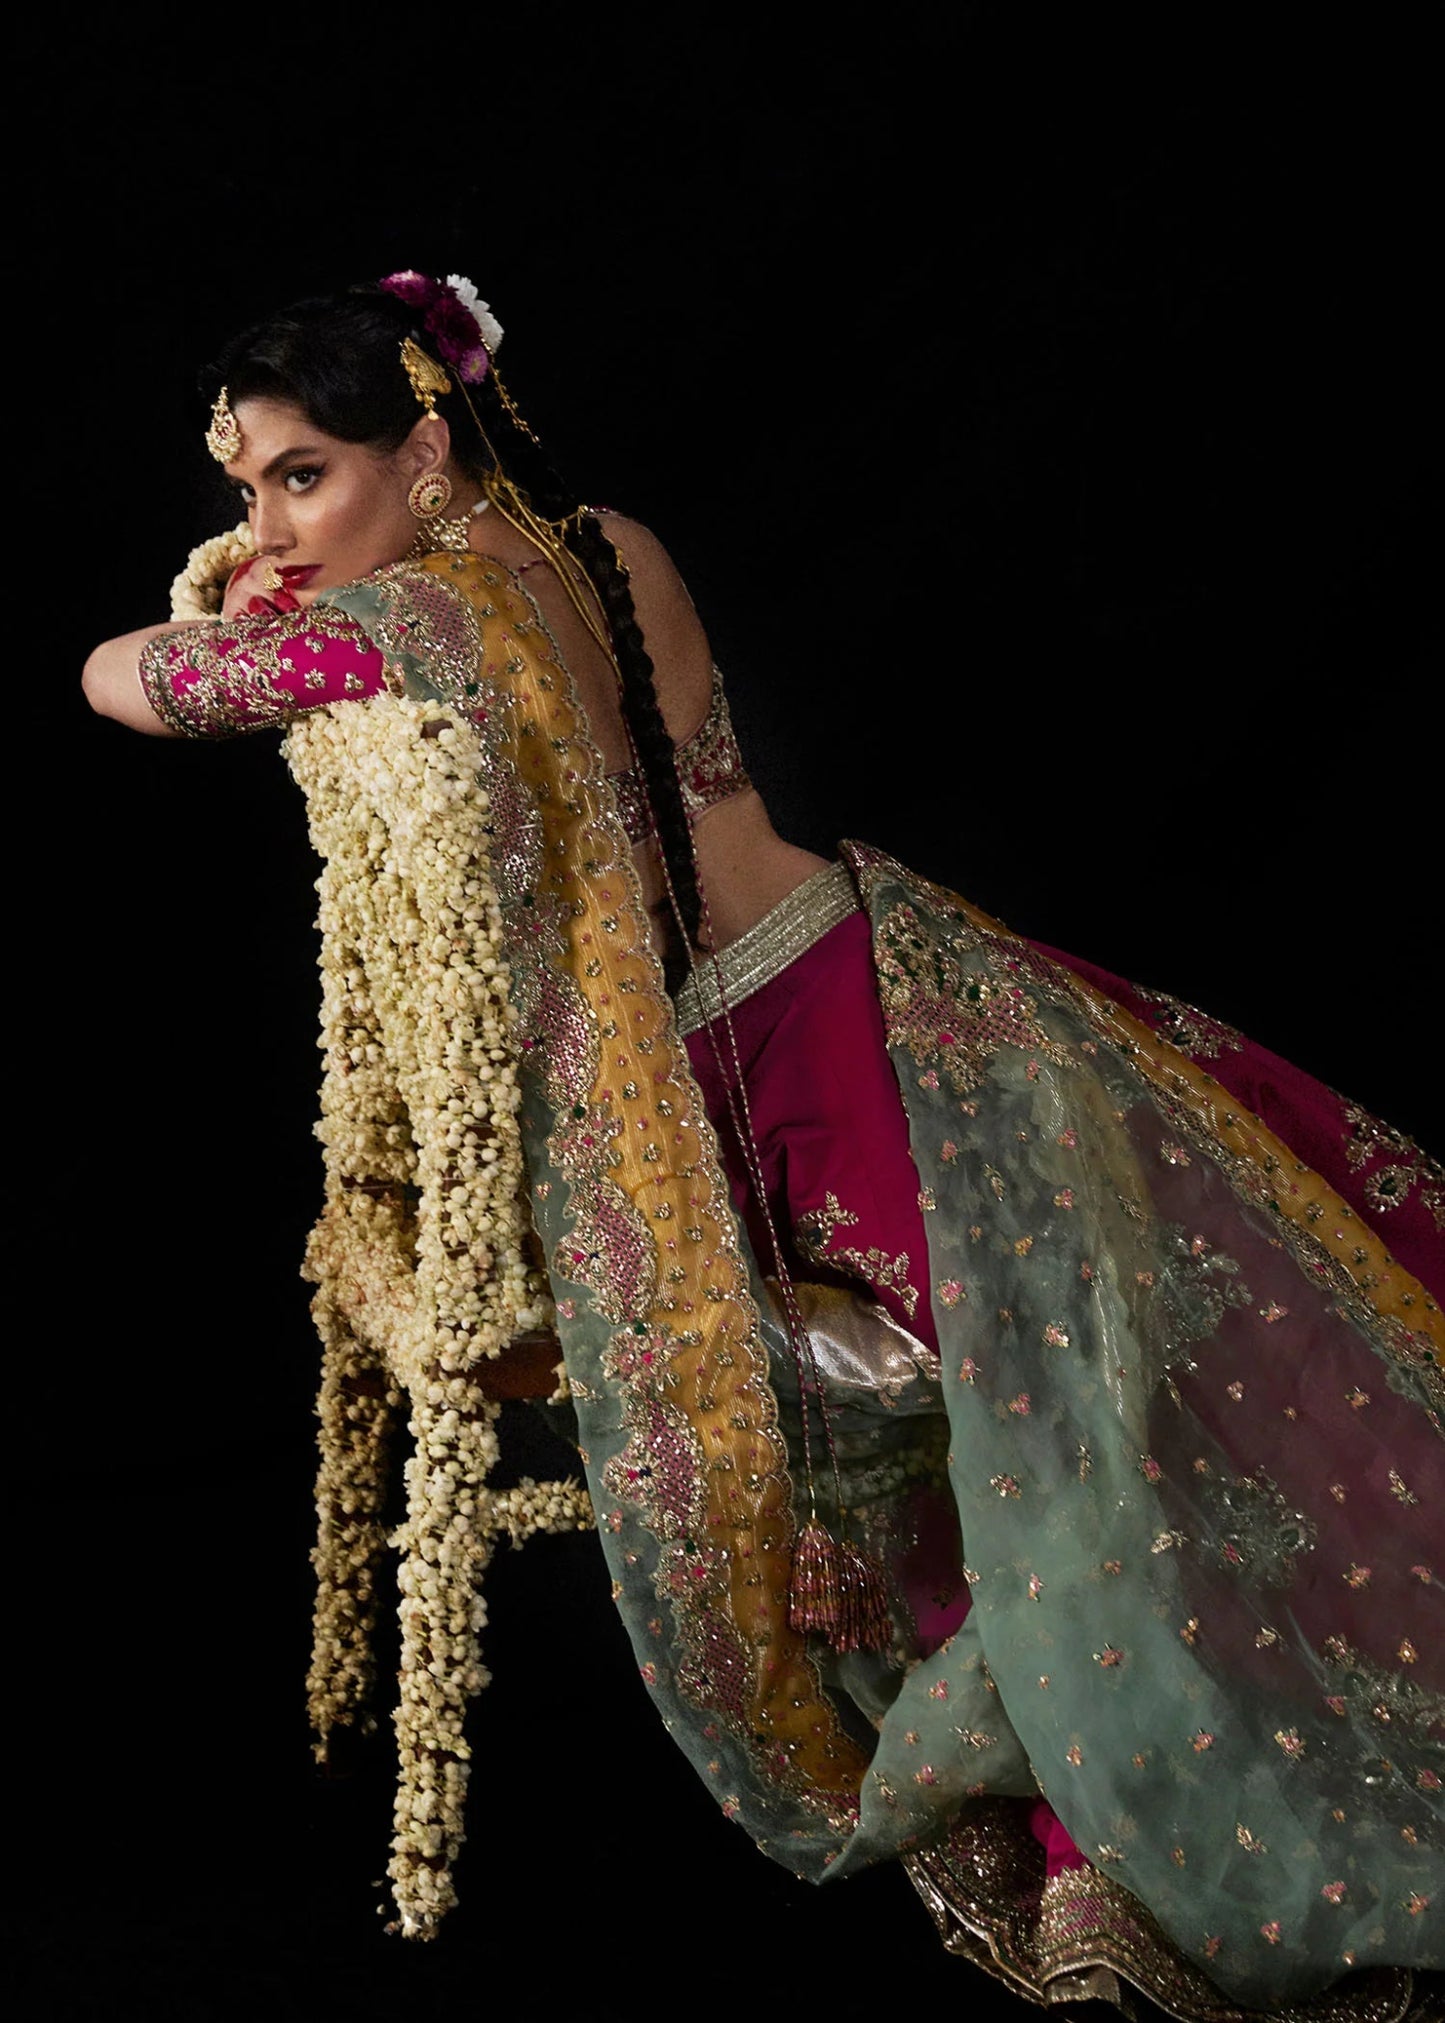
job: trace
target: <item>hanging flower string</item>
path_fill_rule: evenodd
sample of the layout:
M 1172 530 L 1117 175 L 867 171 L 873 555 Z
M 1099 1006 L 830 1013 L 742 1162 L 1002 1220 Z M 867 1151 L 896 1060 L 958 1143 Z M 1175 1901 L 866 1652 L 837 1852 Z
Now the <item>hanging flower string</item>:
M 487 1616 L 479 1583 L 497 1538 L 592 1528 L 591 1501 L 578 1479 L 490 1489 L 499 1406 L 485 1394 L 484 1367 L 522 1333 L 551 1329 L 555 1316 L 544 1274 L 533 1263 L 500 907 L 487 853 L 487 807 L 473 734 L 422 703 L 379 697 L 298 718 L 283 749 L 306 798 L 312 841 L 320 856 L 323 1081 L 319 1135 L 325 1150 L 326 1196 L 304 1263 L 322 1343 L 314 1639 L 307 1695 L 320 1758 L 338 1726 L 368 1727 L 379 1578 L 387 1545 L 399 1547 L 403 1646 L 396 1723 L 399 1765 L 390 1873 L 400 1932 L 429 1938 L 455 1897 L 450 1871 L 461 1845 L 469 1753 L 462 1726 L 468 1701 L 486 1682 L 478 1641 Z M 245 525 L 194 550 L 172 591 L 173 617 L 214 616 L 231 570 L 253 550 Z M 389 1540 L 383 1526 L 389 1432 L 404 1398 L 410 1408 L 406 1522 Z
M 398 1768 L 390 1876 L 399 1932 L 429 1939 L 456 1898 L 451 1871 L 462 1845 L 470 1750 L 463 1729 L 468 1702 L 487 1681 L 478 1641 L 487 1616 L 480 1581 L 498 1537 L 591 1527 L 591 1503 L 578 1480 L 491 1491 L 499 1405 L 485 1394 L 485 1368 L 518 1336 L 554 1323 L 545 1277 L 533 1263 L 499 902 L 487 852 L 487 809 L 473 733 L 422 704 L 391 696 L 309 713 L 292 724 L 283 749 L 307 800 L 312 841 L 323 861 L 320 894 L 325 1202 L 304 1262 L 323 1350 L 317 1490 L 316 1603 L 307 1699 L 322 1758 L 337 1727 L 371 1725 L 372 1643 L 385 1547 L 399 1548 L 402 1640 L 396 1725 Z M 173 590 L 174 617 L 213 616 L 227 575 L 252 549 L 244 527 L 196 549 Z M 389 1540 L 383 1522 L 389 1433 L 404 1401 L 410 1413 L 405 1522 Z
M 478 1646 L 486 1615 L 480 1582 L 499 1531 L 519 1542 L 534 1531 L 585 1528 L 593 1521 L 585 1490 L 576 1481 L 490 1490 L 499 1406 L 485 1394 L 485 1366 L 521 1334 L 552 1325 L 546 1280 L 533 1263 L 499 904 L 486 853 L 486 807 L 472 734 L 418 701 L 380 697 L 299 718 L 286 737 L 286 757 L 306 796 L 313 844 L 324 860 L 321 893 L 326 1204 L 307 1253 L 327 1362 L 323 1384 L 316 1633 L 309 1693 L 322 1754 L 332 1725 L 357 1718 L 369 1681 L 361 1653 L 369 1646 L 387 1417 L 404 1395 L 410 1409 L 406 1520 L 390 1543 L 400 1547 L 403 1645 L 396 1724 L 400 1768 L 390 1877 L 403 1933 L 427 1938 L 456 1897 L 450 1872 L 461 1846 L 470 1750 L 463 1731 L 468 1700 L 488 1681 Z

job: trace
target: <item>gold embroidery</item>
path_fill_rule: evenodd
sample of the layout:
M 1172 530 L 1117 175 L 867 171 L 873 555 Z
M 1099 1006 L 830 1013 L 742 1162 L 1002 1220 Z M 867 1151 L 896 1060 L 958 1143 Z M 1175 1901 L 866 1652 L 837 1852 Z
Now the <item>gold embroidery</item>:
M 1147 1016 L 1161 1035 L 1182 1052 L 1197 1060 L 1217 1058 L 1224 1050 L 1243 1051 L 1243 1037 L 1235 1028 L 1162 991 L 1139 989 L 1137 995 L 1151 1009 Z
M 920 1295 L 909 1279 L 910 1259 L 906 1252 L 891 1258 L 875 1245 L 863 1250 L 849 1246 L 832 1244 L 836 1229 L 856 1225 L 859 1216 L 843 1207 L 832 1191 L 828 1191 L 823 1209 L 806 1212 L 797 1219 L 794 1228 L 795 1241 L 802 1254 L 815 1264 L 851 1272 L 873 1287 L 896 1292 L 910 1321 L 914 1316 Z
M 709 709 L 699 729 L 675 749 L 675 763 L 685 811 L 693 818 L 719 802 L 746 790 L 750 785 L 733 729 L 720 670 L 713 665 Z M 608 775 L 629 841 L 638 843 L 652 831 L 644 787 L 637 769 L 630 768 Z
M 467 573 L 464 558 L 452 557 L 463 565 L 447 583 L 428 566 L 396 564 L 368 579 L 378 591 L 378 606 L 371 627 L 383 654 L 388 684 L 399 690 L 404 689 L 407 664 L 416 655 L 433 674 L 431 685 L 438 698 L 469 718 L 475 716 L 481 691 L 482 672 L 492 635 L 484 624 L 479 627 L 480 611 L 469 611 L 466 596 Z
M 210 738 L 239 735 L 278 726 L 316 705 L 282 685 L 282 675 L 300 676 L 308 689 L 325 684 L 325 673 L 298 664 L 298 647 L 308 638 L 325 643 L 349 643 L 368 656 L 374 649 L 361 627 L 344 611 L 319 603 L 309 609 L 286 615 L 211 620 L 155 636 L 142 648 L 138 666 L 141 688 L 150 707 L 167 726 L 189 737 Z M 182 675 L 190 677 L 178 693 L 175 680 Z
M 920 1063 L 940 1051 L 942 1013 L 968 1022 L 959 1029 L 943 1024 L 949 1040 L 943 1058 L 957 1088 L 982 1075 L 989 1054 L 1001 1044 L 1034 1045 L 1037 1005 L 1020 984 L 1013 999 L 992 978 L 963 979 L 959 959 L 973 936 L 1028 979 L 1029 990 L 1079 1010 L 1099 1037 L 1113 1044 L 1148 1085 L 1176 1135 L 1212 1158 L 1240 1196 L 1275 1215 L 1280 1233 L 1311 1280 L 1329 1288 L 1390 1359 L 1416 1376 L 1433 1399 L 1445 1406 L 1445 1322 L 1435 1301 L 1323 1178 L 1298 1162 L 1289 1147 L 1199 1067 L 1086 981 L 1046 957 L 960 896 L 908 874 L 884 854 L 856 843 L 841 846 L 865 893 L 882 878 L 905 883 L 959 927 L 951 942 L 935 945 L 912 907 L 899 902 L 874 932 L 891 1043 L 906 1045 Z M 964 982 L 980 986 L 976 1002 L 957 987 Z M 911 980 L 913 968 L 926 978 L 926 985 Z
M 1377 1212 L 1384 1213 L 1404 1203 L 1417 1185 L 1421 1187 L 1421 1198 L 1438 1226 L 1445 1224 L 1445 1170 L 1406 1135 L 1382 1121 L 1357 1104 L 1346 1104 L 1343 1114 L 1350 1133 L 1344 1150 L 1351 1169 L 1358 1172 L 1380 1155 L 1391 1154 L 1391 1161 L 1367 1177 L 1365 1184 L 1366 1197 Z
M 1044 1881 L 1044 1853 L 1028 1829 L 1026 1804 L 998 1799 L 981 1801 L 927 1851 L 904 1856 L 903 1864 L 949 1951 L 972 1961 L 1013 1990 L 1043 2007 L 1094 1997 L 1132 2015 L 1134 2005 L 1122 1982 L 1181 2023 L 1255 2023 L 1258 2012 L 1235 2004 L 1175 1947 L 1139 1899 L 1094 1867 L 1070 1868 Z M 1345 1984 L 1297 2003 L 1286 2001 L 1270 2008 L 1271 2023 L 1404 2023 L 1417 1983 L 1407 1969 L 1376 1968 Z M 1218 1939 L 1208 1939 L 1200 1950 L 1212 1960 L 1219 1951 Z

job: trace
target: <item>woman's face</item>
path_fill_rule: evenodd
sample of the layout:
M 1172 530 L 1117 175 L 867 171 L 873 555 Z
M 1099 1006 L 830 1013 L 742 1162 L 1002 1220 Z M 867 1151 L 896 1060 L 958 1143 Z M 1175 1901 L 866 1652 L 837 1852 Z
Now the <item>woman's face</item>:
M 257 396 L 237 401 L 234 411 L 241 430 L 242 450 L 226 467 L 226 476 L 242 496 L 257 551 L 288 571 L 287 584 L 304 606 L 324 589 L 348 583 L 406 554 L 419 524 L 407 505 L 408 488 L 436 453 L 416 434 L 392 454 L 322 433 L 294 404 Z

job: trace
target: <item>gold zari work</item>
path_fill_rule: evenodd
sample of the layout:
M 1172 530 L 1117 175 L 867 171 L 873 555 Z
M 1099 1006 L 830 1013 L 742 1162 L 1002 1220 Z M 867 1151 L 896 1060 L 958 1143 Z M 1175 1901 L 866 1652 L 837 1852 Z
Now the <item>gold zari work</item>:
M 1181 2023 L 1266 2023 L 1260 2012 L 1231 2002 L 1171 1944 L 1147 1910 L 1129 1891 L 1093 1867 L 1067 1869 L 1044 1881 L 1044 1856 L 1027 1825 L 1027 1807 L 1007 1800 L 982 1800 L 931 1849 L 904 1858 L 905 1870 L 931 1914 L 947 1948 L 986 1970 L 1019 1994 L 1044 2006 L 1093 1998 L 1108 2002 L 1136 2023 L 1145 2023 L 1159 2011 Z M 1270 2007 L 1267 2023 L 1428 2023 L 1429 1999 L 1406 1969 L 1377 1968 L 1309 1999 Z
M 733 1008 L 765 986 L 836 925 L 859 909 L 858 890 L 846 866 L 839 862 L 815 874 L 769 912 L 757 924 L 731 943 L 717 958 L 702 958 L 677 994 L 677 1018 L 680 1035 L 687 1036 L 721 1014 L 723 999 Z
M 994 943 L 1023 954 L 1037 972 L 1039 984 L 1078 1003 L 1095 1032 L 1118 1047 L 1148 1084 L 1177 1132 L 1218 1160 L 1236 1190 L 1276 1215 L 1282 1235 L 1309 1272 L 1334 1290 L 1390 1357 L 1422 1380 L 1437 1408 L 1445 1408 L 1445 1319 L 1434 1299 L 1322 1177 L 1300 1161 L 1292 1150 L 1203 1069 L 1082 978 L 1036 953 L 994 919 L 954 893 L 916 878 L 911 881 L 941 909 Z M 902 870 L 882 853 L 860 846 L 843 846 L 865 884 L 875 874 Z
M 298 676 L 309 683 L 310 673 L 295 658 L 300 641 L 357 641 L 356 622 L 340 611 L 321 603 L 291 614 L 217 619 L 155 636 L 146 643 L 139 656 L 139 682 L 149 707 L 169 728 L 191 738 L 213 738 L 271 726 L 295 711 L 298 698 L 283 686 L 281 676 Z M 177 660 L 194 676 L 179 699 L 172 686 L 170 669 Z

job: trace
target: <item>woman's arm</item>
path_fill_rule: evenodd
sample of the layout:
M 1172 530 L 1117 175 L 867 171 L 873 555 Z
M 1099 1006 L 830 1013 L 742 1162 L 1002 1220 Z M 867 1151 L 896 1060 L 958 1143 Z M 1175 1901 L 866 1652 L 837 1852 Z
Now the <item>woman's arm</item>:
M 335 607 L 316 605 L 310 608 L 149 627 L 106 643 L 91 656 L 84 674 L 85 693 L 96 711 L 149 734 L 201 738 L 229 737 L 288 724 L 297 715 L 338 701 L 372 696 L 386 687 L 382 657 L 356 620 Z
M 172 621 L 166 624 L 149 626 L 102 643 L 90 654 L 83 671 L 82 688 L 92 710 L 145 734 L 173 738 L 185 734 L 158 715 L 149 702 L 140 682 L 140 660 L 143 649 L 153 640 L 182 630 L 198 621 Z

